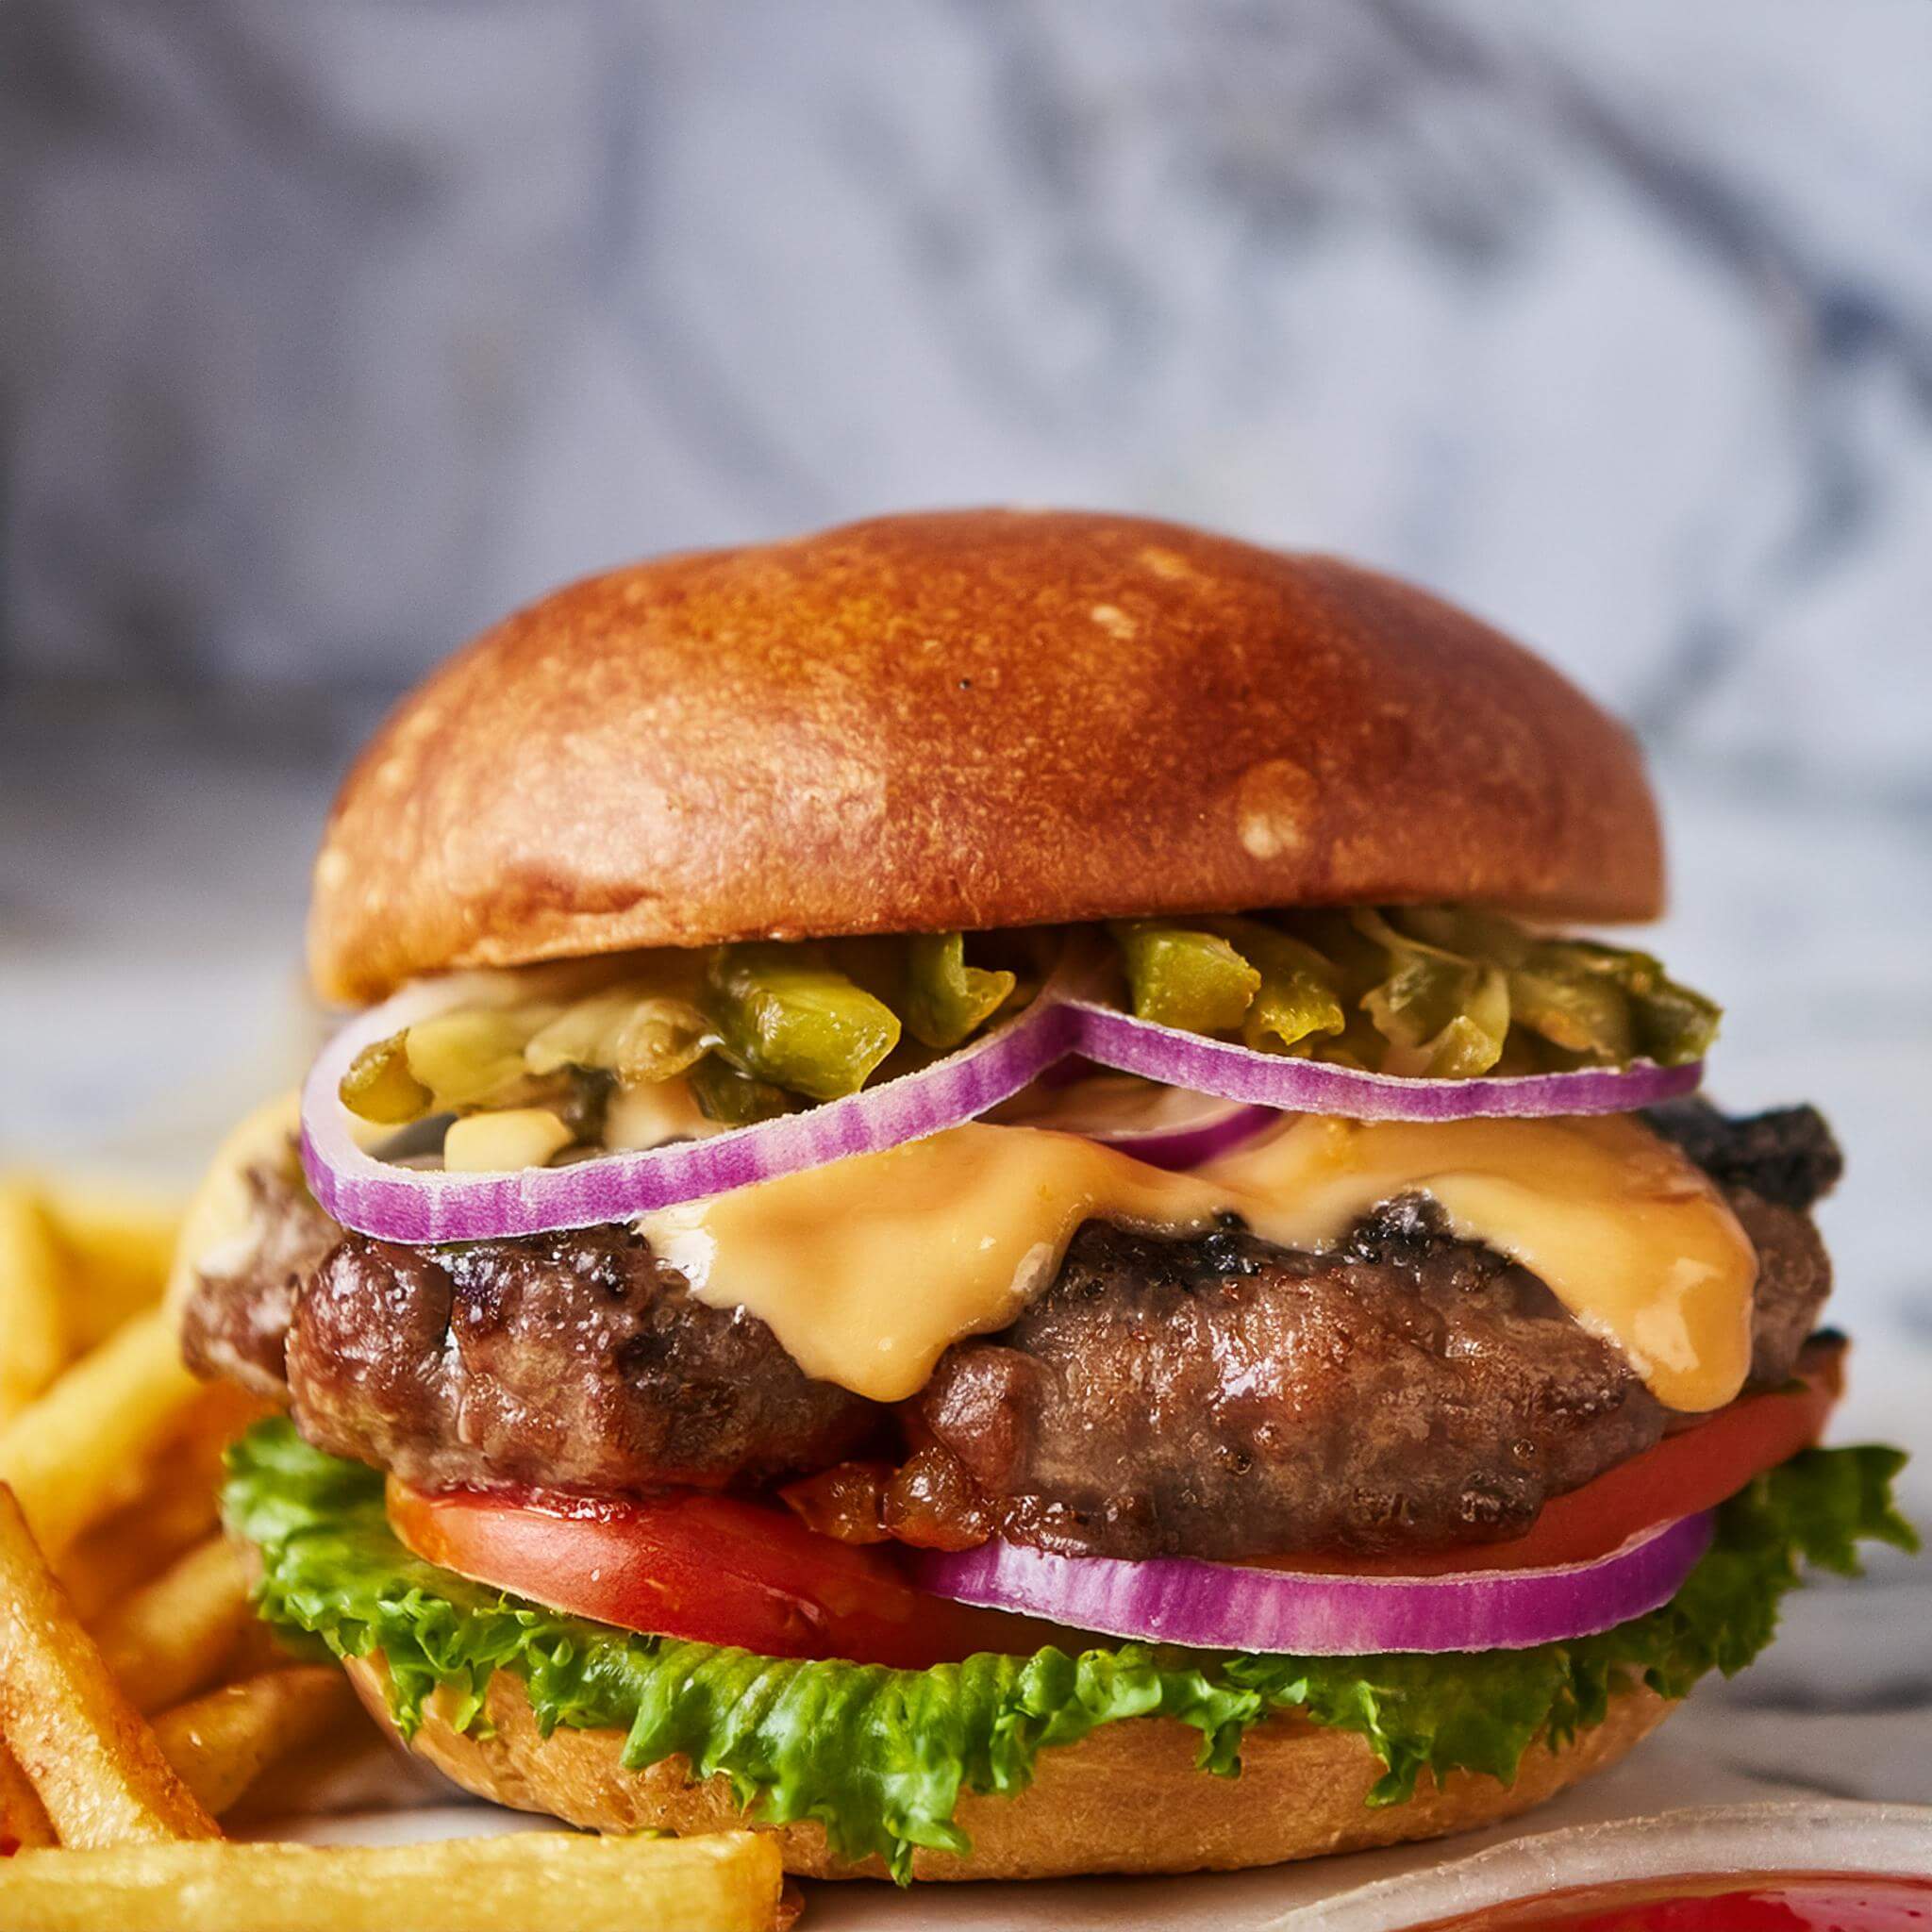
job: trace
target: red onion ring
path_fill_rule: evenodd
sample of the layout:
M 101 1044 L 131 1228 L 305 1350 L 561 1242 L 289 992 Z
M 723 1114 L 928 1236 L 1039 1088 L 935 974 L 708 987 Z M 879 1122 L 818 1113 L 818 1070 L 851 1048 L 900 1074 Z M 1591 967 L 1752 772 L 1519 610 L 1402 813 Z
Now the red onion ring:
M 498 1239 L 614 1221 L 900 1144 L 972 1120 L 1016 1094 L 1069 1055 L 1257 1109 L 1325 1113 L 1359 1119 L 1442 1122 L 1486 1115 L 1576 1115 L 1631 1110 L 1695 1090 L 1703 1063 L 1459 1080 L 1404 1078 L 1264 1053 L 1144 1022 L 1085 998 L 1091 963 L 1074 947 L 1027 1008 L 933 1065 L 806 1111 L 691 1141 L 514 1173 L 473 1174 L 407 1168 L 376 1159 L 357 1145 L 339 1094 L 340 1082 L 361 1049 L 416 1022 L 461 1004 L 503 1004 L 514 986 L 472 974 L 411 987 L 344 1026 L 315 1062 L 302 1091 L 302 1160 L 318 1205 L 340 1224 L 376 1238 L 408 1243 Z M 1265 1114 L 1242 1111 L 1205 1128 L 1113 1141 L 1140 1158 L 1160 1166 L 1190 1167 L 1267 1124 Z
M 481 1174 L 408 1169 L 376 1159 L 355 1144 L 339 1094 L 340 1082 L 359 1051 L 395 1031 L 459 1002 L 468 989 L 434 983 L 410 989 L 352 1023 L 324 1050 L 308 1077 L 302 1095 L 302 1161 L 317 1204 L 337 1223 L 380 1239 L 411 1243 L 486 1240 L 608 1223 L 917 1140 L 972 1120 L 1024 1088 L 1068 1051 L 1072 1019 L 1058 974 L 1023 1011 L 933 1065 L 815 1108 L 700 1140 L 591 1158 L 559 1167 Z
M 1483 1116 L 1560 1116 L 1631 1111 L 1693 1091 L 1702 1078 L 1702 1061 L 1666 1068 L 1645 1060 L 1624 1069 L 1588 1069 L 1534 1075 L 1438 1079 L 1397 1076 L 1273 1054 L 1156 1024 L 1090 1000 L 1073 999 L 1078 1050 L 1091 1061 L 1168 1084 L 1286 1111 L 1314 1112 L 1357 1119 L 1442 1122 Z
M 1197 1124 L 1163 1131 L 1111 1133 L 1097 1133 L 1090 1137 L 1144 1163 L 1166 1170 L 1187 1172 L 1244 1143 L 1279 1119 L 1279 1111 L 1272 1107 L 1236 1105 Z
M 1658 1607 L 1674 1594 L 1710 1544 L 1715 1514 L 1707 1511 L 1638 1535 L 1609 1556 L 1586 1563 L 1526 1571 L 1489 1571 L 1425 1578 L 1356 1577 L 1308 1574 L 1181 1558 L 1141 1561 L 1065 1557 L 997 1540 L 959 1553 L 924 1552 L 915 1564 L 919 1585 L 933 1594 L 971 1605 L 1038 1615 L 1105 1635 L 1215 1650 L 1334 1656 L 1519 1649 L 1592 1634 Z
M 1101 1070 L 1076 1056 L 1061 1062 L 998 1115 L 1001 1123 L 1077 1135 L 1124 1153 L 1146 1164 L 1184 1172 L 1245 1142 L 1280 1118 L 1278 1109 L 1232 1101 Z

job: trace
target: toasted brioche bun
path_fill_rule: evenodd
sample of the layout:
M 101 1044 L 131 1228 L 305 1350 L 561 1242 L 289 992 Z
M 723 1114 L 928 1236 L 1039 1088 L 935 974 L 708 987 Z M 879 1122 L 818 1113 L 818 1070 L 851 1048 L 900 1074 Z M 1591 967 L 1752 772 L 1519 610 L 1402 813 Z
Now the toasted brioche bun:
M 1585 919 L 1650 918 L 1661 910 L 1662 871 L 1656 811 L 1632 738 L 1553 669 L 1472 617 L 1408 585 L 1326 557 L 1286 555 L 1162 523 L 1111 515 L 979 510 L 885 518 L 784 543 L 672 557 L 614 571 L 549 595 L 481 636 L 403 702 L 345 780 L 316 865 L 309 960 L 325 998 L 369 999 L 425 971 L 749 938 L 984 927 L 1149 913 L 1441 898 Z
M 1405 1805 L 1370 1808 L 1365 1799 L 1382 1769 L 1362 1739 L 1283 1714 L 1246 1734 L 1239 1779 L 1217 1779 L 1196 1768 L 1199 1735 L 1173 1719 L 1144 1717 L 1106 1725 L 1079 1743 L 1041 1751 L 1033 1783 L 1016 1796 L 962 1796 L 956 1818 L 974 1841 L 969 1857 L 921 1850 L 913 1856 L 913 1875 L 924 1880 L 1017 1879 L 1109 1873 L 1152 1874 L 1253 1867 L 1470 1830 L 1519 1814 L 1622 1757 L 1674 1707 L 1646 1689 L 1633 1687 L 1615 1695 L 1607 1720 L 1556 1751 L 1533 1744 L 1511 1784 L 1458 1771 L 1437 1786 L 1425 1774 L 1414 1798 Z M 491 1678 L 485 1705 L 491 1736 L 456 1731 L 436 1697 L 409 1747 L 466 1789 L 508 1807 L 554 1815 L 579 1826 L 613 1833 L 660 1827 L 684 1836 L 746 1825 L 724 1776 L 692 1782 L 680 1757 L 634 1772 L 620 1766 L 624 1731 L 558 1729 L 541 1739 L 520 1680 L 501 1670 Z M 809 1821 L 758 1828 L 776 1835 L 788 1872 L 818 1878 L 887 1877 L 877 1857 L 854 1865 L 831 1856 L 822 1825 Z M 377 1722 L 391 1730 L 379 1658 L 347 1663 L 355 1687 Z

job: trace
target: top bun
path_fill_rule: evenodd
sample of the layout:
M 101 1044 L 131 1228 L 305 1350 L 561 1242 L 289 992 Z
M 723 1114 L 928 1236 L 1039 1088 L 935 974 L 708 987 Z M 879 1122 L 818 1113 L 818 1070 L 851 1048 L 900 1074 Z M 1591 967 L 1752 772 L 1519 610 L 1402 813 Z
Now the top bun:
M 547 596 L 483 634 L 402 702 L 344 781 L 315 869 L 309 959 L 324 997 L 372 1000 L 419 973 L 655 946 L 1336 903 L 1453 900 L 1575 919 L 1648 919 L 1661 910 L 1662 869 L 1657 813 L 1632 737 L 1553 669 L 1481 623 L 1412 586 L 1327 557 L 1277 553 L 1170 524 L 1105 514 L 978 510 L 880 518 L 788 542 L 675 556 L 610 572 Z

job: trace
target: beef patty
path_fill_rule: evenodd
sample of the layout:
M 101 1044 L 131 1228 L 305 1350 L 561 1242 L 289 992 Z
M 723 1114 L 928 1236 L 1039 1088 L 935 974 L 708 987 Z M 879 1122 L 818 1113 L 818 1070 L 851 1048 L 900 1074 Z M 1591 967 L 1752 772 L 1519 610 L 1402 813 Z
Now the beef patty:
M 801 1372 L 759 1319 L 699 1303 L 639 1237 L 619 1225 L 431 1250 L 388 1244 L 337 1229 L 291 1182 L 260 1176 L 253 1249 L 226 1272 L 205 1277 L 185 1322 L 190 1363 L 286 1395 L 309 1440 L 426 1485 L 531 1481 L 603 1493 L 639 1492 L 667 1482 L 755 1485 L 838 1465 L 868 1441 L 911 1441 L 918 1539 L 958 1542 L 993 1533 L 1076 1555 L 1238 1557 L 1311 1549 L 1372 1552 L 1492 1540 L 1523 1532 L 1544 1503 L 1656 1442 L 1674 1422 L 1614 1349 L 1581 1329 L 1537 1277 L 1484 1247 L 1451 1237 L 1429 1203 L 1410 1197 L 1385 1204 L 1320 1256 L 1274 1248 L 1235 1224 L 1201 1238 L 1163 1241 L 1092 1222 L 1079 1229 L 1056 1281 L 1006 1329 L 948 1349 L 924 1391 L 895 1414 Z M 1837 1149 L 1808 1108 L 1733 1123 L 1698 1103 L 1652 1117 L 1718 1180 L 1758 1251 L 1752 1384 L 1786 1379 L 1829 1286 L 1828 1263 L 1806 1209 L 1837 1174 Z
M 291 1407 L 300 1431 L 319 1447 L 387 1469 L 420 1486 L 532 1483 L 607 1494 L 666 1484 L 754 1484 L 824 1467 L 857 1449 L 875 1425 L 876 1406 L 799 1370 L 762 1320 L 692 1300 L 681 1276 L 623 1225 L 438 1249 L 393 1245 L 345 1231 L 325 1216 L 296 1181 L 255 1174 L 256 1243 L 231 1273 L 204 1276 L 184 1321 L 184 1355 L 198 1374 L 226 1375 Z

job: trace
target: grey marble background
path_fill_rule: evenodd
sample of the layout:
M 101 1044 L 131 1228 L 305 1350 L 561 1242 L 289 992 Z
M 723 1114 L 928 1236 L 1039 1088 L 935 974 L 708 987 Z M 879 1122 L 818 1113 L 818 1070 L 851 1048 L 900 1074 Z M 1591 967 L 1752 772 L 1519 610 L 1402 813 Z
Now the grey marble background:
M 303 872 L 332 778 L 386 698 L 480 623 L 556 580 L 625 557 L 935 502 L 1060 501 L 1174 513 L 1284 544 L 1336 547 L 1421 577 L 1532 640 L 1641 725 L 1672 815 L 1677 890 L 1668 957 L 1732 1004 L 1715 1085 L 1740 1106 L 1815 1097 L 1847 1140 L 1852 1177 L 1828 1212 L 1841 1320 L 1862 1339 L 1845 1429 L 1918 1441 L 1917 1508 L 1932 1521 L 1932 1270 L 1922 1229 L 1932 1153 L 1932 7 L 1919 0 L 15 0 L 0 16 L 0 1159 L 83 1158 L 185 1174 L 240 1103 L 289 1075 L 314 1033 L 297 976 Z M 1904 1564 L 1807 1601 L 1771 1663 L 1702 1705 L 1706 1746 L 1734 1771 L 1932 1800 L 1932 1602 Z

